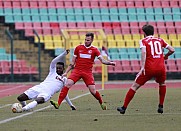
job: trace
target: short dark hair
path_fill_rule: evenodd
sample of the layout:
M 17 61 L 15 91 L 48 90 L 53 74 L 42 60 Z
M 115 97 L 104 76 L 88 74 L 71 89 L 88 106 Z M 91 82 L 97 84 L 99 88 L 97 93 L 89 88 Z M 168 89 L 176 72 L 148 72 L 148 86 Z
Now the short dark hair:
M 62 65 L 64 68 L 64 63 L 62 62 L 57 62 L 57 64 Z
M 154 33 L 154 27 L 151 25 L 147 24 L 143 26 L 142 29 L 143 31 L 147 36 L 155 34 Z
M 94 33 L 88 32 L 87 34 L 86 32 L 86 37 L 91 36 L 92 39 L 94 39 Z

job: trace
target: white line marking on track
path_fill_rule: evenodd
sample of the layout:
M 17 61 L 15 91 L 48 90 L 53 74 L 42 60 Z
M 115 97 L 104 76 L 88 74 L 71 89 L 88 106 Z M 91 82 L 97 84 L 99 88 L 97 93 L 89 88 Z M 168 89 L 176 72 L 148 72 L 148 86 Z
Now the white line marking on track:
M 7 105 L 0 106 L 0 108 L 4 108 L 5 107 L 13 105 L 11 104 L 5 104 Z
M 26 85 L 21 85 L 19 86 L 18 86 L 6 89 L 2 90 L 0 90 L 0 93 L 3 92 L 15 89 L 20 88 L 25 86 Z
M 44 110 L 49 108 L 53 106 L 51 105 L 47 106 L 46 107 L 35 110 L 34 111 L 23 114 L 19 115 L 20 116 L 13 117 L 3 120 L 0 121 L 0 124 L 6 123 L 10 121 L 18 119 L 23 117 L 26 116 L 30 115 L 36 112 Z M 78 99 L 79 98 L 90 94 L 90 92 L 80 95 L 77 96 L 71 99 L 72 100 Z M 63 102 L 64 102 L 64 101 L 63 100 Z

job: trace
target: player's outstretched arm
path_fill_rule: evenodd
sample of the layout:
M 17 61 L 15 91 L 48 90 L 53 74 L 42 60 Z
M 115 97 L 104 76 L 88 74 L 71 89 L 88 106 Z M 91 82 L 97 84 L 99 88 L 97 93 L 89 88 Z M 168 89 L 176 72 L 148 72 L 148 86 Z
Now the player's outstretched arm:
M 66 55 L 71 51 L 68 49 L 66 50 L 52 60 L 50 65 L 52 69 L 54 67 L 55 67 L 57 62 L 63 62 L 63 59 L 65 56 Z
M 101 62 L 102 64 L 109 65 L 116 66 L 116 62 L 114 62 L 106 60 L 101 56 L 98 57 L 98 58 Z
M 72 61 L 69 65 L 66 70 L 62 76 L 67 76 L 68 72 L 72 69 L 74 68 L 76 58 L 77 57 L 73 56 Z

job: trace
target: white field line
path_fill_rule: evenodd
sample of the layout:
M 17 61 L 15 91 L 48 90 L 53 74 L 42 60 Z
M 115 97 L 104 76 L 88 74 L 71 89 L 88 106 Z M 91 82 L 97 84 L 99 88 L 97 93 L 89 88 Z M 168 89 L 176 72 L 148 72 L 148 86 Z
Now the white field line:
M 43 108 L 38 109 L 31 112 L 25 113 L 24 115 L 24 113 L 18 116 L 14 117 L 13 117 L 6 119 L 0 121 L 0 124 L 6 123 L 10 121 L 18 119 L 23 117 L 26 116 L 30 115 L 36 112 L 44 110 L 49 108 L 53 106 L 52 105 L 48 105 L 50 106 L 47 106 Z M 90 94 L 90 92 L 87 93 L 83 94 L 82 94 L 75 97 L 70 100 L 73 100 L 78 99 L 79 98 Z M 63 102 L 65 102 L 64 100 Z
M 2 90 L 0 90 L 0 93 L 3 92 L 15 89 L 20 88 L 26 85 L 19 85 L 21 86 L 17 86 L 10 88 Z
M 4 108 L 5 107 L 13 105 L 11 104 L 5 104 L 7 105 L 0 106 L 0 108 Z

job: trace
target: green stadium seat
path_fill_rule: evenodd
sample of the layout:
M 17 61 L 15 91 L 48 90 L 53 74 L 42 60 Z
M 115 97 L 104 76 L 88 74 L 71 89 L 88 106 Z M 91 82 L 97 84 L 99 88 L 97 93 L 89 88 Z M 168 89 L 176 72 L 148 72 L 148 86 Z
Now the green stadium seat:
M 101 18 L 102 22 L 110 22 L 110 20 L 109 15 L 101 15 Z
M 123 13 L 123 15 L 127 14 L 127 9 L 125 8 L 119 8 L 118 10 L 120 15 L 122 15 Z
M 173 21 L 181 21 L 181 16 L 178 14 L 173 14 Z
M 39 15 L 39 13 L 38 9 L 32 8 L 30 10 L 32 15 Z
M 110 21 L 113 22 L 119 22 L 119 16 L 114 14 L 113 14 L 111 15 L 110 16 Z
M 4 48 L 0 48 L 0 54 L 6 54 L 6 49 Z
M 48 10 L 44 8 L 40 8 L 39 10 L 39 14 L 42 15 L 48 15 Z
M 146 21 L 155 21 L 154 16 L 153 14 L 146 14 Z
M 144 8 L 136 8 L 137 15 L 138 14 L 145 14 L 145 12 Z
M 23 22 L 31 22 L 32 21 L 30 15 L 25 15 L 21 16 L 23 17 Z
M 126 14 L 122 15 L 124 14 L 120 14 L 119 17 L 120 22 L 128 22 L 128 16 Z
M 32 15 L 32 22 L 40 22 L 40 18 L 39 15 Z
M 127 53 L 127 48 L 118 48 L 118 52 L 121 54 L 123 54 Z
M 8 23 L 14 23 L 14 19 L 12 15 L 6 15 L 5 18 L 5 22 Z
M 172 14 L 180 14 L 181 13 L 180 8 L 172 8 Z
M 65 14 L 65 9 L 63 8 L 58 8 L 57 11 L 58 15 L 65 15 L 66 13 Z
M 48 15 L 41 15 L 40 17 L 40 21 L 43 22 L 49 22 L 49 20 Z
M 110 53 L 118 53 L 118 49 L 116 48 L 109 48 L 108 51 Z
M 123 54 L 120 54 L 121 61 L 122 60 L 129 60 L 129 54 L 127 53 Z
M 67 21 L 70 22 L 75 22 L 75 15 L 67 15 Z
M 101 15 L 109 15 L 109 11 L 108 8 L 102 8 L 100 9 Z
M 22 15 L 30 15 L 30 9 L 28 8 L 22 8 Z
M 84 15 L 84 20 L 86 20 L 88 22 L 92 22 L 93 21 L 92 16 L 93 15 Z
M 111 60 L 120 60 L 119 54 L 115 53 L 111 53 L 110 56 Z
M 129 22 L 137 21 L 137 16 L 134 14 L 128 14 L 128 18 Z
M 51 14 L 50 16 L 49 14 L 49 21 L 52 22 L 58 22 L 58 20 L 57 15 L 55 15 Z
M 82 8 L 75 8 L 74 11 L 76 15 L 82 15 L 83 13 Z
M 65 9 L 66 15 L 74 15 L 74 9 L 72 8 L 67 8 Z
M 7 58 L 7 54 L 0 54 L 0 61 L 9 60 Z
M 92 8 L 92 14 L 95 15 L 100 15 L 100 11 L 99 8 Z
M 5 8 L 4 10 L 4 14 L 7 15 L 12 15 L 13 13 L 13 12 L 12 8 Z
M 51 15 L 57 15 L 57 13 L 55 8 L 48 8 L 48 14 Z
M 83 15 L 76 15 L 75 18 L 76 22 L 84 22 L 84 20 Z M 86 21 L 87 21 L 87 20 L 86 19 Z
M 21 14 L 21 9 L 17 8 L 13 8 L 13 14 L 16 15 L 21 15 L 22 13 Z
M 163 16 L 162 14 L 155 14 L 155 20 L 158 21 L 164 21 Z
M 110 14 L 117 15 L 119 14 L 117 8 L 110 8 L 109 10 Z
M 21 15 L 14 15 L 14 21 L 17 22 L 23 22 L 22 17 Z
M 138 59 L 137 54 L 133 53 L 129 53 L 129 59 L 132 60 L 137 60 Z
M 154 12 L 153 8 L 146 8 L 145 10 L 146 14 L 154 14 Z
M 101 22 L 101 16 L 99 15 L 93 15 L 93 21 L 96 22 Z
M 144 14 L 137 14 L 137 20 L 141 22 L 142 21 L 146 21 L 146 18 Z
M 91 15 L 92 13 L 91 14 L 91 9 L 89 8 L 83 8 L 83 13 L 87 15 Z
M 64 48 L 56 48 L 55 51 L 55 56 L 57 56 L 63 52 L 64 50 Z
M 173 21 L 172 16 L 171 14 L 164 14 L 164 21 L 167 21 L 165 22 L 169 21 Z
M 163 8 L 163 13 L 166 14 L 172 14 L 172 12 L 171 8 Z
M 67 20 L 65 15 L 58 15 L 58 22 L 66 22 Z
M 136 14 L 136 9 L 134 8 L 128 8 L 128 15 L 131 14 Z
M 130 53 L 136 53 L 136 52 L 135 48 L 127 48 L 128 55 Z
M 154 11 L 155 15 L 159 14 L 163 14 L 162 8 L 154 8 Z
M 4 12 L 2 8 L 0 8 L 0 16 L 3 16 L 4 14 Z

